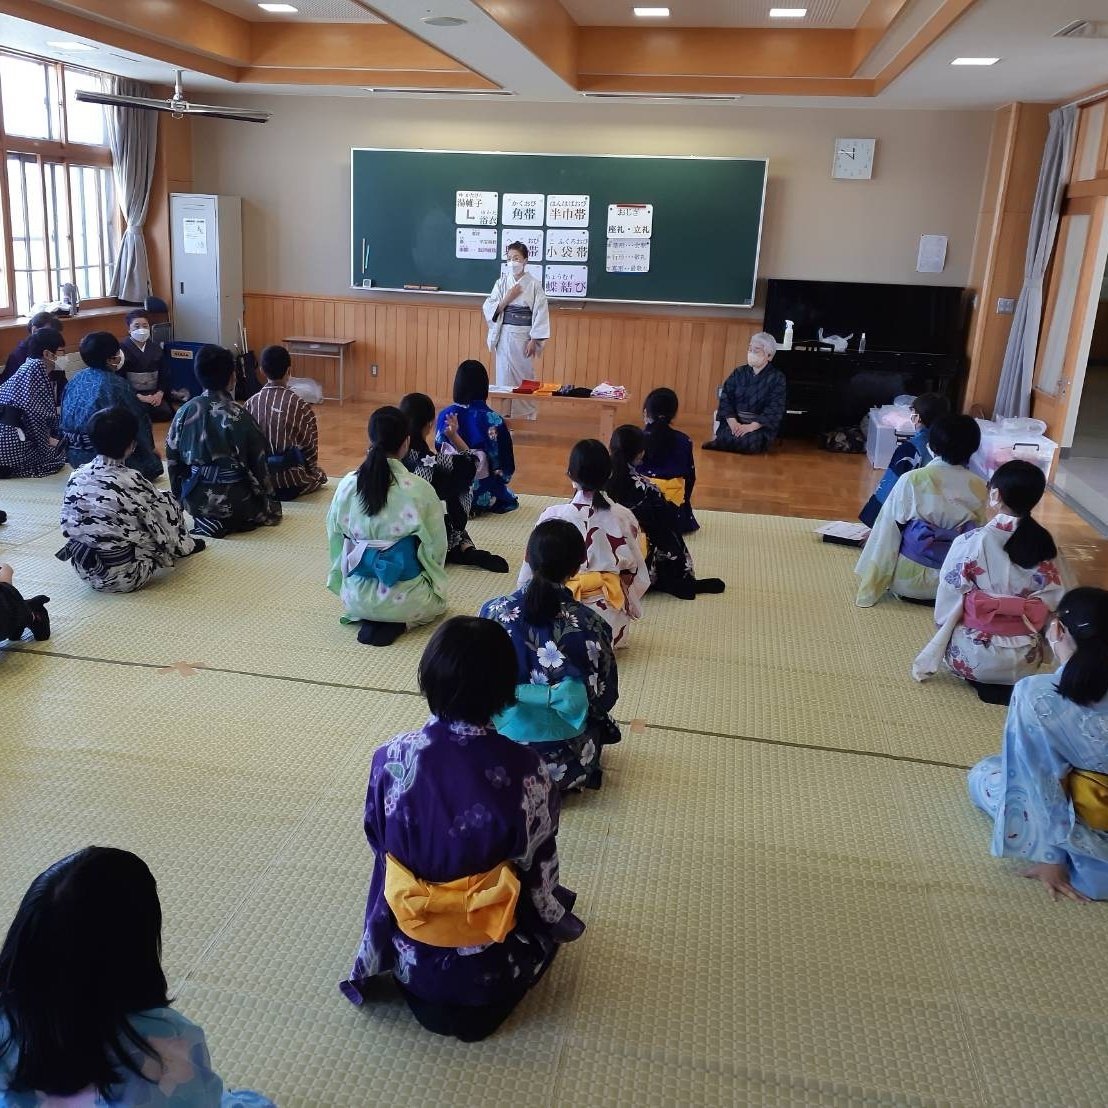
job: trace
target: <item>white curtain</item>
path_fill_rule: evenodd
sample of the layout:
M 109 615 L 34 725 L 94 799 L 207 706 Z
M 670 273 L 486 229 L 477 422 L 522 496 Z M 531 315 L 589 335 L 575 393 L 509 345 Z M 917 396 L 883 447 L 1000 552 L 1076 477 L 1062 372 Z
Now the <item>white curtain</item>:
M 1071 167 L 1077 119 L 1077 106 L 1069 105 L 1050 112 L 1049 128 L 1034 201 L 1025 265 L 1024 283 L 1018 299 L 1001 371 L 994 413 L 996 419 L 1028 415 L 1042 318 L 1044 277 L 1054 248 L 1062 205 Z
M 109 294 L 123 301 L 142 302 L 150 291 L 149 265 L 143 234 L 153 182 L 157 135 L 157 113 L 133 108 L 104 107 L 113 160 L 113 173 L 118 204 L 126 222 Z M 111 91 L 118 94 L 150 97 L 153 91 L 143 83 L 117 77 L 110 80 Z

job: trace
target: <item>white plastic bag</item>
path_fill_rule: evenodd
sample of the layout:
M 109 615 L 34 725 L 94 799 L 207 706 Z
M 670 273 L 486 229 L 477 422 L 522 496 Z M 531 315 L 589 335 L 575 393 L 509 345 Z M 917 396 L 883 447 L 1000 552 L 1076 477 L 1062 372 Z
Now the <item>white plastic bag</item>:
M 315 379 L 289 377 L 288 387 L 303 400 L 310 404 L 321 404 L 324 398 L 322 386 Z

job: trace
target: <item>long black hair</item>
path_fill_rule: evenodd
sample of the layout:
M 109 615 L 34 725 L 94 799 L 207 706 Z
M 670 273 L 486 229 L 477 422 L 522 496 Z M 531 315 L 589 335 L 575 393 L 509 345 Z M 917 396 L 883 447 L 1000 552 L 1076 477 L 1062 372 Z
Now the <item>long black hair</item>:
M 615 429 L 610 440 L 611 475 L 606 485 L 606 491 L 615 501 L 625 504 L 631 499 L 634 487 L 633 472 L 634 461 L 644 450 L 646 439 L 646 433 L 637 426 L 626 424 Z
M 1091 706 L 1102 700 L 1108 692 L 1108 591 L 1093 587 L 1078 587 L 1067 592 L 1059 604 L 1057 617 L 1076 643 L 1076 651 L 1062 668 L 1057 687 L 1059 694 L 1080 706 Z
M 656 454 L 661 455 L 668 449 L 676 434 L 671 425 L 678 413 L 679 401 L 675 391 L 666 387 L 653 389 L 645 398 L 643 411 L 647 422 L 644 429 L 645 437 L 645 451 L 648 460 Z
M 424 429 L 435 421 L 436 411 L 434 403 L 430 397 L 425 394 L 416 392 L 407 394 L 401 399 L 398 406 L 408 422 L 411 449 L 416 449 L 422 457 L 432 453 L 424 437 Z
M 370 448 L 365 459 L 357 471 L 357 487 L 360 500 L 367 515 L 374 516 L 385 506 L 393 478 L 389 465 L 389 457 L 396 455 L 409 436 L 408 421 L 397 407 L 387 406 L 377 409 L 371 416 L 368 428 Z
M 489 380 L 487 368 L 479 360 L 467 359 L 460 363 L 456 371 L 452 393 L 453 403 L 466 405 L 487 400 L 489 391 Z
M 553 519 L 538 523 L 529 537 L 526 552 L 526 561 L 533 574 L 524 594 L 523 615 L 532 624 L 549 624 L 560 609 L 563 599 L 560 587 L 580 569 L 586 558 L 585 541 L 578 528 L 567 520 Z
M 593 494 L 593 503 L 595 507 L 603 510 L 610 506 L 601 490 L 606 486 L 612 470 L 612 462 L 607 448 L 597 439 L 585 439 L 577 442 L 571 450 L 568 467 L 568 475 L 580 489 Z
M 74 1095 L 91 1084 L 105 1100 L 125 1069 L 140 1075 L 140 1067 L 131 1059 L 128 1044 L 149 1057 L 158 1057 L 151 1045 L 134 1030 L 127 1018 L 144 1010 L 168 1006 L 167 983 L 161 964 L 161 910 L 154 878 L 144 862 L 128 850 L 91 846 L 61 859 L 35 878 L 24 896 L 0 952 L 0 1007 L 10 1030 L 0 1052 L 18 1051 L 9 1088 L 14 1092 L 37 1091 L 57 1096 Z
M 1003 548 L 1011 561 L 1022 568 L 1030 569 L 1057 556 L 1057 547 L 1049 531 L 1032 518 L 1030 514 L 1045 493 L 1046 479 L 1042 471 L 1030 462 L 1017 459 L 1003 464 L 994 472 L 988 487 L 996 490 L 1002 503 L 1020 521 Z

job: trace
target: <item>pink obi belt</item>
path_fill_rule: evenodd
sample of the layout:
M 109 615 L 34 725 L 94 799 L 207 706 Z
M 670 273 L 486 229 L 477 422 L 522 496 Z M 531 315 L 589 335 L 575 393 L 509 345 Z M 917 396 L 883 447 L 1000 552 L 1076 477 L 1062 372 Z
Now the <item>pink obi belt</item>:
M 975 589 L 965 596 L 963 604 L 963 623 L 967 628 L 999 636 L 1014 637 L 1040 633 L 1045 626 L 1051 611 L 1040 598 L 1000 597 Z

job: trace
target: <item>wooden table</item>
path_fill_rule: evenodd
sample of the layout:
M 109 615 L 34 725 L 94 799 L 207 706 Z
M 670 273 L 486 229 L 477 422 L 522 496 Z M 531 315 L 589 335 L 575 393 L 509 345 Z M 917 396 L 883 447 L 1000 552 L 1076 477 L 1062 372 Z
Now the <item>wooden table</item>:
M 290 354 L 305 357 L 314 357 L 338 362 L 338 374 L 337 379 L 338 391 L 335 397 L 324 397 L 324 399 L 337 399 L 341 407 L 344 401 L 344 359 L 347 348 L 353 345 L 356 339 L 316 336 L 293 336 L 284 338 L 283 342 Z
M 556 396 L 548 394 L 528 394 L 509 392 L 500 392 L 490 388 L 488 404 L 503 413 L 503 406 L 508 405 L 514 400 L 534 403 L 540 407 L 551 405 L 556 409 L 568 408 L 569 405 L 586 406 L 592 408 L 599 417 L 599 439 L 607 446 L 616 425 L 616 415 L 620 408 L 627 405 L 630 398 L 618 399 L 599 397 L 582 397 Z

